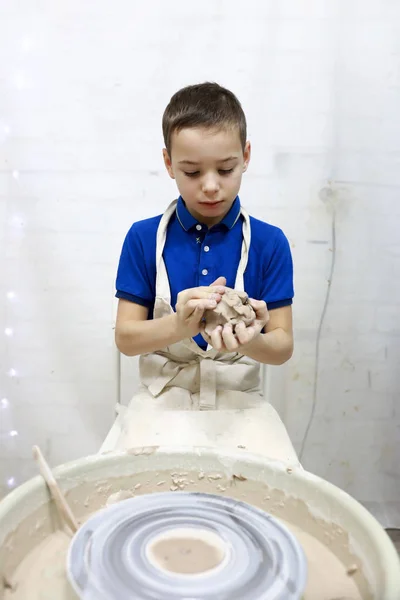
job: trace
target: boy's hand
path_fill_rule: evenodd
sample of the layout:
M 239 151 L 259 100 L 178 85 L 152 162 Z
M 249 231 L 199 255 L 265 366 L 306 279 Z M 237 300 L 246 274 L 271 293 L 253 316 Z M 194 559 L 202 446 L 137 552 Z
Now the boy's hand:
M 256 315 L 255 321 L 247 327 L 242 322 L 235 327 L 235 334 L 231 325 L 219 326 L 214 330 L 210 337 L 205 333 L 203 324 L 201 332 L 204 339 L 217 351 L 224 352 L 240 351 L 240 347 L 248 344 L 254 340 L 261 332 L 268 322 L 269 318 L 266 302 L 249 299 L 249 303 L 255 311 Z
M 195 336 L 200 332 L 202 319 L 205 311 L 214 308 L 221 299 L 222 294 L 225 293 L 226 279 L 220 276 L 210 287 L 205 286 L 184 290 L 178 294 L 176 308 L 177 327 L 181 339 L 191 338 Z

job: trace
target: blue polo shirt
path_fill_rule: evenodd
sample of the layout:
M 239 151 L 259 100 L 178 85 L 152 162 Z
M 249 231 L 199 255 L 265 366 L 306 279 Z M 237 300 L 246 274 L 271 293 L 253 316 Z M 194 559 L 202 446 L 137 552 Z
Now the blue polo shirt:
M 171 293 L 171 305 L 175 308 L 178 293 L 182 290 L 199 286 L 208 286 L 220 276 L 224 276 L 229 287 L 234 287 L 236 276 L 241 254 L 243 217 L 240 213 L 240 201 L 238 196 L 234 201 L 230 210 L 221 222 L 209 228 L 190 215 L 181 196 L 178 200 L 176 211 L 169 222 L 163 256 L 168 274 Z M 266 301 L 269 310 L 293 304 L 293 269 L 291 253 L 288 240 L 280 229 L 250 216 L 251 240 L 247 267 L 244 276 L 245 290 L 251 298 Z M 117 297 L 148 307 L 150 320 L 153 316 L 153 310 L 155 298 L 156 268 L 156 234 L 162 215 L 134 223 L 127 234 L 122 249 L 116 280 Z M 194 340 L 203 348 L 207 348 L 202 336 L 198 335 Z

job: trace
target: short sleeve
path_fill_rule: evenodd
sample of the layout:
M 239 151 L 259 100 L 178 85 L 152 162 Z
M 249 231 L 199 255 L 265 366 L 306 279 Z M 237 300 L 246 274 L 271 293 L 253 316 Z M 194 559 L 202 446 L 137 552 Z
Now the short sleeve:
M 292 305 L 294 293 L 293 282 L 293 262 L 289 243 L 284 233 L 279 229 L 277 229 L 274 247 L 268 261 L 264 266 L 263 275 L 263 281 L 261 287 L 261 299 L 266 302 L 269 310 L 285 306 Z
M 124 241 L 119 262 L 116 281 L 116 297 L 128 300 L 150 308 L 154 302 L 154 291 L 148 276 L 146 269 L 145 255 L 142 243 L 134 224 L 127 235 Z

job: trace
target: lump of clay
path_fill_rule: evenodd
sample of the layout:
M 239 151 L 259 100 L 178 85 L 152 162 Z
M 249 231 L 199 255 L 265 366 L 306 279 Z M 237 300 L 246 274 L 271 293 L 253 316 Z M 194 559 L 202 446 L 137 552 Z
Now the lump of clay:
M 123 500 L 128 499 L 133 497 L 133 494 L 131 493 L 127 490 L 122 490 L 117 492 L 110 495 L 107 499 L 106 503 L 106 507 L 108 507 L 119 502 Z
M 205 324 L 205 331 L 209 337 L 217 326 L 223 326 L 226 324 L 231 324 L 234 333 L 236 325 L 242 322 L 247 326 L 251 325 L 254 321 L 256 316 L 253 308 L 248 302 L 248 295 L 244 292 L 234 290 L 230 288 L 226 288 L 226 292 L 222 295 L 221 300 L 214 309 L 206 311 L 204 316 Z

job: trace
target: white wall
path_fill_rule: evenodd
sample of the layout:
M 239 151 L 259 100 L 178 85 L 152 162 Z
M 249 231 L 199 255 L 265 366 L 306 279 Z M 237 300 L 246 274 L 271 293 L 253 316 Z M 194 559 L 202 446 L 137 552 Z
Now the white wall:
M 332 256 L 332 201 L 336 212 L 336 262 L 329 302 L 320 337 L 317 404 L 303 459 L 304 466 L 341 486 L 361 500 L 388 501 L 400 498 L 399 318 L 400 288 L 400 4 L 395 0 L 332 0 L 206 1 L 202 3 L 122 0 L 92 2 L 3 0 L 0 33 L 0 397 L 9 401 L 0 407 L 0 490 L 19 482 L 36 472 L 30 456 L 33 442 L 41 445 L 53 465 L 97 450 L 112 420 L 114 403 L 112 313 L 114 277 L 123 237 L 132 221 L 161 212 L 176 192 L 161 162 L 161 114 L 172 93 L 185 84 L 214 79 L 237 92 L 247 113 L 254 157 L 240 196 L 251 213 L 282 227 L 290 238 L 295 262 L 296 290 L 295 313 L 296 353 L 285 371 L 273 371 L 272 399 L 280 411 L 299 449 L 313 402 L 316 336 L 326 295 Z

